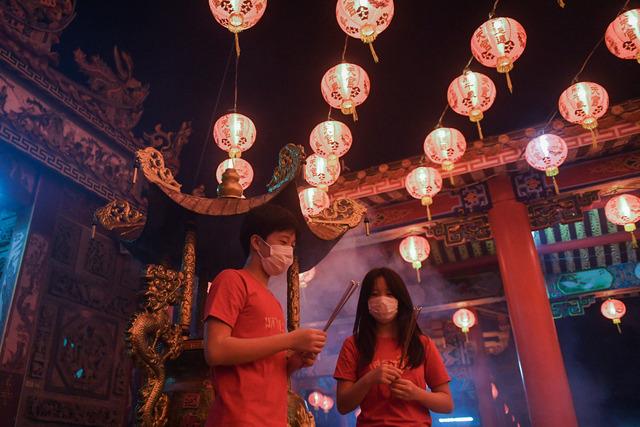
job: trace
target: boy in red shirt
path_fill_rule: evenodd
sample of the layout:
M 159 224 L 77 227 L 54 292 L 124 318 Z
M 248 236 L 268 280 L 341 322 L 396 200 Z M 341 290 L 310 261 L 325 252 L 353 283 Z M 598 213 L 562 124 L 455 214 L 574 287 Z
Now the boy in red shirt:
M 284 273 L 292 263 L 297 231 L 297 221 L 290 211 L 275 205 L 263 206 L 254 209 L 247 214 L 240 233 L 241 242 L 248 257 L 242 270 L 224 270 L 213 280 L 205 305 L 204 351 L 207 363 L 213 367 L 213 378 L 215 398 L 206 423 L 206 427 L 264 426 L 283 427 L 287 426 L 287 382 L 289 374 L 302 367 L 311 366 L 326 342 L 326 334 L 320 330 L 302 329 L 287 333 L 282 307 L 267 286 L 269 278 Z

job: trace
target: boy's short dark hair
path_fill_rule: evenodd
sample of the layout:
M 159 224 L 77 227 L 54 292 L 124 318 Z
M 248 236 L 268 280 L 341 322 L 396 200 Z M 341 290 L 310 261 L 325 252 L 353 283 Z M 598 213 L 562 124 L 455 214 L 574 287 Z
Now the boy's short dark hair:
M 281 231 L 294 231 L 297 237 L 299 233 L 299 222 L 291 211 L 281 206 L 274 204 L 265 204 L 250 210 L 245 217 L 240 230 L 240 241 L 246 257 L 250 252 L 250 237 L 255 234 L 266 240 L 271 233 Z

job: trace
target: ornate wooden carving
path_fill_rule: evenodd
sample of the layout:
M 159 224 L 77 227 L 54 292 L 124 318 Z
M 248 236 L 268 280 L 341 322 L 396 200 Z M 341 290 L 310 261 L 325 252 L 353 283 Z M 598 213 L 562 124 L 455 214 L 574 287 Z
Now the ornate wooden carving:
M 278 164 L 274 171 L 272 178 L 267 185 L 267 192 L 272 193 L 278 191 L 283 186 L 294 179 L 298 173 L 303 163 L 305 156 L 304 148 L 302 146 L 293 144 L 286 144 L 280 151 Z
M 181 185 L 175 179 L 171 170 L 166 167 L 165 164 L 164 158 L 160 151 L 152 147 L 148 147 L 136 152 L 136 165 L 141 168 L 146 178 L 151 182 L 175 191 L 180 191 Z
M 453 246 L 462 245 L 470 242 L 488 240 L 492 238 L 492 235 L 487 215 L 482 215 L 476 217 L 465 219 L 460 219 L 452 222 L 442 223 L 438 223 L 428 226 L 426 232 L 427 236 L 440 240 L 444 240 L 445 246 Z
M 324 240 L 333 240 L 343 235 L 346 231 L 359 225 L 363 218 L 366 212 L 366 208 L 358 202 L 350 199 L 339 199 L 333 201 L 332 205 L 320 214 L 309 218 L 308 222 L 308 226 L 316 236 Z
M 598 191 L 587 191 L 589 192 L 572 194 L 542 201 L 528 206 L 529 216 L 532 230 L 536 230 L 546 228 L 554 225 L 558 223 L 569 223 L 579 221 L 583 219 L 583 209 L 591 205 L 599 198 Z
M 191 320 L 193 293 L 195 282 L 196 252 L 196 234 L 194 230 L 190 229 L 186 233 L 182 261 L 182 272 L 184 275 L 184 286 L 180 309 L 180 325 L 184 335 L 189 335 Z
M 105 230 L 115 230 L 119 233 L 121 237 L 125 237 L 133 231 L 138 229 L 143 226 L 146 220 L 144 213 L 132 207 L 128 201 L 120 199 L 115 199 L 96 211 L 94 215 L 94 223 L 99 223 Z
M 164 131 L 161 124 L 156 124 L 153 132 L 143 134 L 144 139 L 150 146 L 162 151 L 166 166 L 171 170 L 174 176 L 178 174 L 180 166 L 179 156 L 182 150 L 183 146 L 187 143 L 192 132 L 191 122 L 182 122 L 179 131 Z

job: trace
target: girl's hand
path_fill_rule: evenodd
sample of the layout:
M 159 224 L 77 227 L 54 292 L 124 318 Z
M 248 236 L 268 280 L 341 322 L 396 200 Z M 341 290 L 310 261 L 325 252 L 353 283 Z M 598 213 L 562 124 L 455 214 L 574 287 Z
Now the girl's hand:
M 399 378 L 390 385 L 392 397 L 407 401 L 413 400 L 417 400 L 419 393 L 421 389 L 408 379 Z
M 401 370 L 395 366 L 387 362 L 383 362 L 382 364 L 370 372 L 369 375 L 371 375 L 371 380 L 373 384 L 391 384 L 403 375 Z

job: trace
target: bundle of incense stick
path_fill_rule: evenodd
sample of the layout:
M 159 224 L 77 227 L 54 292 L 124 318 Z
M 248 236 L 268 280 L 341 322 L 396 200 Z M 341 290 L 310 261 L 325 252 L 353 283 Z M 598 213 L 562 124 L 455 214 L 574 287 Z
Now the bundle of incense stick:
M 332 313 L 324 327 L 322 331 L 326 332 L 333 322 L 341 310 L 358 287 L 360 284 L 359 282 L 352 280 L 349 287 L 345 291 Z
M 406 357 L 407 358 L 408 351 L 412 337 L 415 333 L 417 322 L 418 317 L 422 309 L 421 305 L 420 307 L 414 307 L 412 313 L 408 328 L 408 333 L 405 337 L 402 348 L 401 359 L 401 364 L 403 371 L 406 367 L 407 363 Z

